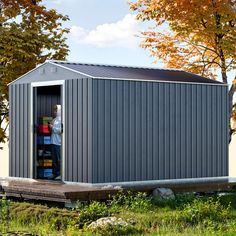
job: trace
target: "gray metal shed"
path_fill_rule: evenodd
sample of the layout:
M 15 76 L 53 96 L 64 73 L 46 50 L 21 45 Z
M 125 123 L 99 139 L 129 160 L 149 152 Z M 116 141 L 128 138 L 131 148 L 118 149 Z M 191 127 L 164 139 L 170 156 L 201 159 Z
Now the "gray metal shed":
M 64 181 L 96 183 L 193 178 L 228 176 L 228 88 L 225 84 L 179 70 L 170 70 L 147 68 L 139 68 L 49 61 L 36 68 L 13 82 L 9 85 L 10 99 L 10 177 L 36 178 L 35 171 L 34 131 L 35 117 L 44 114 L 50 114 L 53 104 L 58 103 L 62 104 L 64 128 L 62 150 L 62 177 Z

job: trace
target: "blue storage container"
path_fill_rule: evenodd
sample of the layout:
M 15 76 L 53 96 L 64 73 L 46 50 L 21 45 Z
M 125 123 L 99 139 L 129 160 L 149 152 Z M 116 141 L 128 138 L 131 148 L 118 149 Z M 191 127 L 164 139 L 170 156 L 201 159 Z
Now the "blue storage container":
M 51 137 L 49 136 L 44 136 L 44 144 L 51 144 Z
M 45 145 L 46 144 L 47 145 L 51 144 L 51 137 L 49 136 L 38 136 L 37 138 L 37 142 L 38 144 L 42 144 Z
M 47 168 L 43 169 L 45 168 L 39 168 L 38 171 L 38 178 L 49 178 L 53 176 L 53 170 L 51 169 L 47 169 L 49 168 L 45 169 Z

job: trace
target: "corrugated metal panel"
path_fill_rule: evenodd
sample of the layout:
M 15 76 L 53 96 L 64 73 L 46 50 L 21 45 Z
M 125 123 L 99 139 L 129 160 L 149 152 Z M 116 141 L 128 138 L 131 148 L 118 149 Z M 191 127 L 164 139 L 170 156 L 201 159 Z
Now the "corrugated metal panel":
M 60 86 L 50 86 L 46 87 L 38 87 L 37 90 L 37 109 L 36 118 L 38 118 L 42 116 L 54 116 L 54 106 L 57 104 L 61 104 Z M 38 120 L 35 120 L 36 124 L 37 124 Z
M 65 133 L 65 181 L 84 182 L 92 182 L 92 174 L 91 170 L 92 166 L 92 151 L 91 147 L 92 125 L 92 83 L 91 79 L 76 79 L 65 81 Z
M 93 165 L 93 182 L 131 181 L 136 180 L 167 179 L 205 177 L 224 176 L 228 174 L 227 148 L 227 117 L 226 108 L 228 103 L 227 98 L 227 87 L 203 85 L 176 84 L 127 81 L 101 80 L 93 79 L 93 86 Z
M 14 147 L 14 142 L 13 144 L 12 139 L 14 131 L 14 120 L 13 111 L 14 105 L 13 100 L 14 96 L 13 92 L 14 92 L 13 86 L 10 86 L 9 89 L 9 175 L 12 176 L 13 168 L 13 163 L 14 151 L 12 150 L 16 149 Z
M 30 176 L 30 165 L 29 167 L 30 159 L 30 101 L 31 97 L 30 92 L 30 85 L 24 84 L 19 85 L 11 85 L 10 88 L 10 176 L 16 177 L 20 177 L 29 178 Z

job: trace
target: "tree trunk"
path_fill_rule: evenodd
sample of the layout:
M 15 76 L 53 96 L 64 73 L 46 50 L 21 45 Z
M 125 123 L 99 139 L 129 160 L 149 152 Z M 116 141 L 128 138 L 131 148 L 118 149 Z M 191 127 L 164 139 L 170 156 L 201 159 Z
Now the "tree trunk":
M 231 138 L 232 134 L 236 131 L 232 128 L 231 119 L 233 108 L 233 98 L 236 91 L 236 85 L 235 80 L 236 82 L 236 76 L 233 81 L 233 83 L 229 91 L 229 143 L 231 142 Z

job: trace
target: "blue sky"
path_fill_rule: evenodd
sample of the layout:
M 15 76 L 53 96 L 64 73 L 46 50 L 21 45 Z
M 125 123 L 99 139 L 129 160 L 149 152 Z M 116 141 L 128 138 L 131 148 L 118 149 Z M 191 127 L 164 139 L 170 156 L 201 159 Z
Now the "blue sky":
M 127 0 L 48 0 L 44 0 L 45 5 L 50 8 L 54 8 L 59 12 L 68 15 L 70 18 L 70 22 L 65 23 L 65 26 L 71 28 L 71 32 L 68 37 L 68 43 L 71 50 L 68 59 L 69 61 L 95 63 L 106 64 L 145 66 L 160 67 L 161 65 L 153 64 L 154 59 L 150 57 L 148 52 L 138 47 L 141 39 L 134 35 L 146 28 L 147 28 L 147 24 L 136 21 L 135 17 L 128 7 Z

